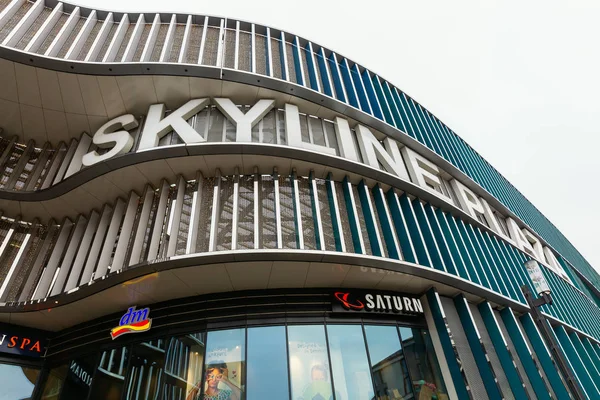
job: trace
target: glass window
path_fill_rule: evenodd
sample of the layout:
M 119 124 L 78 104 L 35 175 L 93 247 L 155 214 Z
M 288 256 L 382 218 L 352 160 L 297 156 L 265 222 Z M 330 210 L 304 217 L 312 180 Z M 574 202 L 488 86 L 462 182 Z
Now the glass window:
M 163 378 L 164 385 L 163 390 L 163 398 L 167 400 L 184 399 L 193 399 L 198 397 L 198 393 L 201 386 L 203 362 L 204 364 L 205 337 L 205 333 L 194 333 L 175 338 L 171 338 L 167 341 L 167 345 Z
M 247 361 L 248 365 L 247 376 L 247 400 L 282 399 L 289 399 L 287 356 L 285 332 L 285 327 L 281 326 L 273 326 L 275 327 L 248 328 L 248 348 Z
M 208 332 L 205 366 L 204 385 L 203 389 L 204 395 L 204 399 L 227 400 L 241 400 L 243 388 L 243 380 L 245 364 L 245 329 L 233 329 L 229 330 Z
M 333 400 L 333 393 L 329 373 L 329 367 L 325 335 L 324 326 L 320 325 L 311 325 L 307 326 L 292 326 L 288 327 L 289 360 L 291 381 L 292 395 L 292 400 L 311 400 L 316 399 Z
M 413 398 L 412 387 L 404 354 L 402 351 L 397 330 L 395 326 L 385 326 L 365 325 L 365 331 L 371 366 L 375 386 L 376 398 L 381 400 L 400 399 L 408 399 Z
M 51 369 L 47 378 L 42 392 L 41 399 L 46 400 L 55 400 L 59 398 L 60 392 L 68 371 L 68 365 L 61 365 L 61 366 Z
M 421 329 L 400 327 L 400 333 L 402 341 L 402 345 L 406 358 L 414 389 L 420 399 L 439 399 L 443 396 L 447 397 L 447 392 L 442 377 L 438 362 L 428 332 Z
M 68 369 L 61 394 L 61 399 L 86 399 L 88 395 L 92 382 L 93 374 L 96 364 L 96 356 L 94 355 L 88 357 L 72 360 Z
M 39 375 L 39 370 L 32 368 L 13 365 L 0 364 L 0 399 L 12 400 L 15 399 L 28 399 L 32 394 Z
M 273 326 L 233 329 L 195 333 L 144 342 L 104 351 L 97 355 L 79 358 L 51 370 L 42 389 L 41 400 L 75 399 L 104 400 L 137 399 L 193 400 L 252 400 L 275 399 L 310 400 L 374 400 L 447 399 L 447 393 L 429 334 L 425 329 L 378 325 L 363 325 L 349 324 Z M 38 378 L 38 369 L 0 364 L 0 399 L 30 398 Z
M 125 380 L 127 369 L 129 354 L 127 347 L 122 347 L 105 351 L 101 355 L 96 372 L 93 379 L 90 394 L 89 400 L 120 400 Z
M 327 328 L 332 369 L 333 373 L 333 381 L 336 394 L 336 400 L 354 400 L 369 399 L 373 398 L 373 388 L 364 341 L 362 329 L 361 325 L 328 325 Z
M 158 398 L 162 384 L 162 373 L 165 363 L 165 340 L 161 339 L 135 344 L 132 348 L 130 364 L 130 372 L 125 383 L 126 399 L 151 399 Z

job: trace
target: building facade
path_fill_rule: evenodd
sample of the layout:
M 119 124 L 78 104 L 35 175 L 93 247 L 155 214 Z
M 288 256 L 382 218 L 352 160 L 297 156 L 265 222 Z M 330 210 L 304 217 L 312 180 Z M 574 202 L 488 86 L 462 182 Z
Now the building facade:
M 600 276 L 551 222 L 513 186 L 445 124 L 400 89 L 363 66 L 311 41 L 273 28 L 222 17 L 96 10 L 52 0 L 0 0 L 0 211 L 0 399 L 245 399 L 342 400 L 367 399 L 551 399 L 600 398 Z M 551 293 L 552 303 L 539 306 L 540 318 L 524 293 Z

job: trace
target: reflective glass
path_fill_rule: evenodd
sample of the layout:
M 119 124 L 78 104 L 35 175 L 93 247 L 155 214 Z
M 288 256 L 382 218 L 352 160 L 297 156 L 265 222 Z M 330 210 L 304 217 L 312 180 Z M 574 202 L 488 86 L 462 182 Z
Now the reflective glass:
M 0 364 L 0 399 L 10 400 L 19 399 L 29 399 L 33 392 L 34 387 L 39 375 L 39 370 L 34 368 L 24 367 L 14 365 Z
M 281 326 L 273 326 L 275 327 L 248 328 L 247 381 L 247 400 L 282 399 L 289 399 L 287 355 L 286 348 L 285 327 Z
M 371 371 L 373 376 L 375 387 L 376 397 L 381 400 L 402 399 L 408 399 L 413 398 L 412 387 L 405 358 L 401 348 L 400 342 L 397 330 L 395 326 L 385 326 L 365 325 L 365 331 L 370 359 L 371 365 Z
M 400 332 L 403 350 L 406 358 L 414 390 L 420 400 L 447 398 L 447 392 L 441 374 L 438 362 L 428 332 L 422 329 L 401 327 Z
M 361 325 L 328 325 L 327 328 L 332 369 L 333 373 L 333 380 L 336 396 L 336 400 L 354 400 L 371 399 L 373 396 L 373 388 L 362 329 Z
M 347 324 L 273 326 L 194 333 L 163 339 L 158 339 L 102 352 L 98 358 L 90 356 L 74 360 L 51 370 L 43 386 L 41 399 L 49 400 L 72 399 L 99 399 L 233 400 L 291 399 L 296 400 L 370 400 L 447 399 L 447 393 L 429 334 L 424 329 L 374 325 Z M 34 369 L 0 364 L 0 399 L 29 399 L 40 372 Z
M 46 400 L 55 400 L 59 398 L 60 392 L 64 381 L 68 372 L 68 365 L 61 365 L 50 370 L 45 382 L 43 388 L 41 399 Z
M 330 377 L 328 357 L 325 336 L 324 326 L 320 325 L 309 325 L 307 326 L 292 326 L 288 327 L 289 360 L 292 394 L 292 400 L 333 400 L 333 394 Z
M 242 400 L 243 380 L 245 365 L 245 329 L 232 329 L 230 330 L 208 332 L 205 366 L 205 370 L 203 391 L 204 395 L 203 400 L 211 399 L 220 400 Z
M 131 354 L 130 371 L 125 384 L 126 396 L 127 399 L 152 399 L 157 398 L 162 386 L 163 380 L 162 371 L 165 364 L 165 351 L 166 341 L 162 339 L 151 340 L 133 345 Z
M 92 382 L 93 375 L 96 365 L 96 355 L 80 358 L 71 361 L 69 367 L 61 394 L 61 399 L 86 399 L 88 395 Z
M 120 400 L 127 372 L 129 352 L 127 347 L 122 347 L 105 351 L 101 355 L 97 370 L 93 378 L 89 400 Z
M 198 393 L 201 386 L 205 346 L 205 333 L 194 333 L 178 337 L 174 337 L 167 340 L 165 363 L 163 373 L 163 387 L 162 390 L 164 400 L 187 399 L 191 399 L 198 398 Z

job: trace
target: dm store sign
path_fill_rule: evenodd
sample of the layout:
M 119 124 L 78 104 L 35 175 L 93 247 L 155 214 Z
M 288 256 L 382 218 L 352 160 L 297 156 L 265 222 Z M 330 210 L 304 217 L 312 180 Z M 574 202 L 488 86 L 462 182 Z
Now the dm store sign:
M 137 311 L 135 307 L 130 307 L 126 313 L 121 318 L 118 326 L 112 329 L 110 333 L 111 337 L 113 340 L 123 335 L 131 333 L 139 333 L 147 331 L 151 328 L 152 319 L 149 318 L 150 308 L 145 308 Z

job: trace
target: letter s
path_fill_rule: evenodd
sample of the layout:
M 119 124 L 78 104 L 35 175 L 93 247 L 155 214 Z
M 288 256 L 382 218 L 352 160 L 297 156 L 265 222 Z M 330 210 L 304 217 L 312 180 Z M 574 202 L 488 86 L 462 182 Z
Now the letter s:
M 85 154 L 82 159 L 83 166 L 90 166 L 107 160 L 115 156 L 129 152 L 133 146 L 134 140 L 127 130 L 132 129 L 138 126 L 138 122 L 132 114 L 126 114 L 109 121 L 99 128 L 94 135 L 92 140 L 94 144 L 101 148 L 112 148 L 107 153 L 100 155 L 95 151 Z M 124 130 L 116 130 L 122 128 Z
M 367 301 L 367 306 L 369 309 L 373 309 L 375 308 L 375 304 L 373 301 L 373 295 L 369 294 L 366 294 L 365 297 L 366 303 Z
M 10 344 L 7 345 L 8 348 L 14 348 L 16 346 L 18 338 L 17 336 L 12 336 L 10 339 Z

